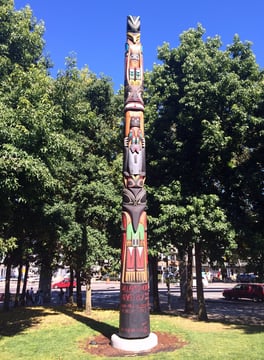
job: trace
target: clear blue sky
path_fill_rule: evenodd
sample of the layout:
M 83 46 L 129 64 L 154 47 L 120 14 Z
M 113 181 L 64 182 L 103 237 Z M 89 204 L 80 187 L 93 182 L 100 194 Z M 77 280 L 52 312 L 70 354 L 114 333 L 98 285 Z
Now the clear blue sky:
M 179 43 L 179 35 L 184 31 L 194 27 L 200 22 L 206 30 L 205 37 L 219 35 L 222 40 L 224 48 L 233 41 L 233 36 L 237 33 L 242 41 L 249 40 L 254 44 L 252 48 L 260 68 L 264 68 L 264 0 L 253 0 L 249 1 L 235 0 L 165 0 L 161 1 L 153 0 L 91 0 L 14 0 L 16 10 L 22 9 L 27 3 L 31 7 L 36 18 L 45 22 L 45 33 L 46 47 L 45 52 L 49 54 L 54 64 L 52 75 L 56 76 L 58 69 L 64 69 L 65 58 L 72 52 L 76 54 L 78 69 L 87 65 L 91 71 L 98 75 L 104 74 L 112 78 L 115 90 L 119 89 L 123 83 L 124 65 L 124 46 L 126 38 L 126 21 L 127 15 L 141 16 L 141 40 L 144 50 L 144 70 L 151 70 L 153 65 L 157 60 L 157 47 L 167 42 L 173 47 L 177 47 Z

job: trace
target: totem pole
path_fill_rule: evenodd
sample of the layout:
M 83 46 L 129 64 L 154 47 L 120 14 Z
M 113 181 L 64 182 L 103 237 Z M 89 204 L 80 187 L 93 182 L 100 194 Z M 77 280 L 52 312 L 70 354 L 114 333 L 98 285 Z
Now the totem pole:
M 120 296 L 120 313 L 119 336 L 128 339 L 139 339 L 148 337 L 150 332 L 149 315 L 149 296 L 147 256 L 147 230 L 146 207 L 146 192 L 144 188 L 144 184 L 146 175 L 145 154 L 144 121 L 144 105 L 142 97 L 143 89 L 143 57 L 142 46 L 140 40 L 140 17 L 127 16 L 127 40 L 125 50 L 125 96 L 124 113 L 125 117 L 124 128 L 123 180 L 124 181 L 123 196 L 122 219 L 122 238 L 121 261 L 122 269 L 121 273 Z

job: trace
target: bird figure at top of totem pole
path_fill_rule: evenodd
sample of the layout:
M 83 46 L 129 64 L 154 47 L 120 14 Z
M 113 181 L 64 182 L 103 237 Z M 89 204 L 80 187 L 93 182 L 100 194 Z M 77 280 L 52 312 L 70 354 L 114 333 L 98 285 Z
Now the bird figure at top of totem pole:
M 140 110 L 144 111 L 144 106 L 142 98 L 143 86 L 143 51 L 142 46 L 140 40 L 140 18 L 130 16 L 127 25 L 127 36 L 125 64 L 125 110 Z

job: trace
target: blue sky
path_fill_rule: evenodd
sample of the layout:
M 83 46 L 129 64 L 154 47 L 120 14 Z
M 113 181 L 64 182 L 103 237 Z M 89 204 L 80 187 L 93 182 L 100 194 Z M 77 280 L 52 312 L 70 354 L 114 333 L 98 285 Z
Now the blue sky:
M 172 48 L 179 46 L 179 35 L 190 28 L 195 28 L 199 22 L 206 30 L 205 36 L 213 37 L 218 34 L 221 38 L 224 48 L 233 41 L 234 34 L 238 34 L 243 42 L 247 40 L 253 43 L 252 49 L 261 68 L 264 68 L 264 28 L 263 24 L 264 8 L 264 0 L 258 0 L 245 1 L 239 0 L 165 0 L 161 1 L 153 0 L 91 0 L 14 0 L 15 8 L 19 10 L 28 4 L 32 8 L 34 16 L 39 20 L 44 20 L 46 29 L 44 37 L 46 42 L 45 52 L 49 54 L 54 64 L 52 75 L 56 76 L 58 70 L 65 68 L 65 58 L 72 53 L 76 54 L 78 69 L 87 65 L 91 71 L 98 75 L 103 74 L 112 78 L 115 91 L 123 84 L 124 70 L 124 46 L 126 39 L 126 21 L 127 15 L 141 16 L 141 40 L 144 50 L 144 70 L 151 70 L 157 59 L 157 48 L 165 42 L 169 43 Z

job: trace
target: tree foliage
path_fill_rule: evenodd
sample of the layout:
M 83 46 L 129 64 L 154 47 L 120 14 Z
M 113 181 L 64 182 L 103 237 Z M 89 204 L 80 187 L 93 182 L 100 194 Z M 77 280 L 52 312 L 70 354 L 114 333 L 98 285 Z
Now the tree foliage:
M 162 63 L 154 67 L 153 72 L 146 75 L 146 115 L 149 141 L 148 150 L 148 181 L 154 201 L 150 203 L 151 218 L 159 238 L 185 248 L 191 243 L 202 243 L 203 253 L 211 260 L 222 260 L 224 255 L 228 257 L 235 245 L 234 240 L 240 245 L 242 238 L 248 231 L 242 224 L 246 218 L 257 231 L 263 193 L 260 185 L 263 180 L 263 164 L 261 159 L 255 160 L 262 148 L 261 137 L 261 126 L 263 130 L 263 118 L 259 110 L 262 105 L 262 75 L 256 62 L 249 42 L 242 43 L 236 34 L 232 44 L 222 51 L 220 37 L 203 39 L 205 31 L 199 24 L 196 29 L 191 29 L 183 33 L 180 37 L 181 42 L 178 48 L 170 49 L 169 44 L 165 44 L 158 50 L 158 56 Z M 253 179 L 244 176 L 248 170 L 254 173 Z
M 263 122 L 259 109 L 262 104 L 262 76 L 253 54 L 249 42 L 242 43 L 236 34 L 233 43 L 225 51 L 219 50 L 222 44 L 219 37 L 203 39 L 204 30 L 199 24 L 197 29 L 190 29 L 181 35 L 181 45 L 175 49 L 170 49 L 168 44 L 164 44 L 159 50 L 158 57 L 164 63 L 155 66 L 153 72 L 148 74 L 146 79 L 147 97 L 147 111 L 149 146 L 149 185 L 158 188 L 163 185 L 175 200 L 176 205 L 181 198 L 187 205 L 184 205 L 186 214 L 189 206 L 206 198 L 211 200 L 206 202 L 209 215 L 212 198 L 217 200 L 212 208 L 220 207 L 227 219 L 238 232 L 238 224 L 242 217 L 237 217 L 239 211 L 244 214 L 252 208 L 257 197 L 259 206 L 263 195 L 261 191 L 262 161 L 259 157 L 257 163 L 254 159 L 262 149 L 261 136 L 261 129 Z M 255 175 L 253 179 L 243 175 L 243 171 L 249 170 L 249 163 Z M 197 224 L 188 219 L 187 223 L 193 228 L 192 238 L 195 238 Z M 253 182 L 257 184 L 256 191 L 249 190 Z M 175 183 L 180 189 L 175 197 Z M 256 206 L 255 216 L 261 215 Z M 197 223 L 202 225 L 201 219 L 197 218 Z
M 51 80 L 46 74 L 47 69 L 42 60 L 43 36 L 43 25 L 38 23 L 33 19 L 31 10 L 27 8 L 18 12 L 14 11 L 12 7 L 13 1 L 7 1 L 0 7 L 1 25 L 1 42 L 0 105 L 1 116 L 0 131 L 0 196 L 2 205 L 1 210 L 1 222 L 0 226 L 1 236 L 7 246 L 10 236 L 19 242 L 26 237 L 32 239 L 35 235 L 32 223 L 32 219 L 40 216 L 41 201 L 50 193 L 54 192 L 56 185 L 56 181 L 53 176 L 50 160 L 56 151 L 57 134 L 56 117 L 52 101 L 50 96 Z
M 58 215 L 58 228 L 59 240 L 63 262 L 74 269 L 89 275 L 91 265 L 99 260 L 109 257 L 111 252 L 111 245 L 116 247 L 116 235 L 118 226 L 120 209 L 120 195 L 119 188 L 116 184 L 116 179 L 120 179 L 121 169 L 117 151 L 118 147 L 117 142 L 119 135 L 119 118 L 114 114 L 112 89 L 108 79 L 104 77 L 98 79 L 86 68 L 81 70 L 77 70 L 75 58 L 69 57 L 67 61 L 66 71 L 60 73 L 56 80 L 54 90 L 54 97 L 58 111 L 61 115 L 61 132 L 70 142 L 70 147 L 65 158 L 57 169 L 57 177 L 61 185 L 53 203 L 48 208 L 49 214 Z M 96 92 L 101 95 L 96 97 Z
M 60 264 L 68 265 L 79 274 L 89 271 L 89 266 L 99 259 L 107 258 L 120 243 L 116 241 L 121 195 L 121 159 L 118 155 L 119 149 L 118 140 L 120 136 L 120 114 L 113 110 L 119 100 L 114 98 L 110 80 L 106 77 L 98 78 L 86 68 L 81 70 L 76 69 L 76 58 L 68 57 L 66 71 L 61 71 L 55 80 L 48 75 L 48 60 L 43 58 L 43 23 L 35 20 L 29 7 L 18 11 L 13 10 L 13 1 L 0 5 L 1 25 L 0 31 L 2 51 L 0 81 L 0 109 L 1 113 L 0 136 L 0 196 L 1 200 L 0 251 L 12 265 L 22 264 L 32 260 L 31 255 L 51 275 L 52 266 Z M 40 284 L 48 291 L 50 283 Z

